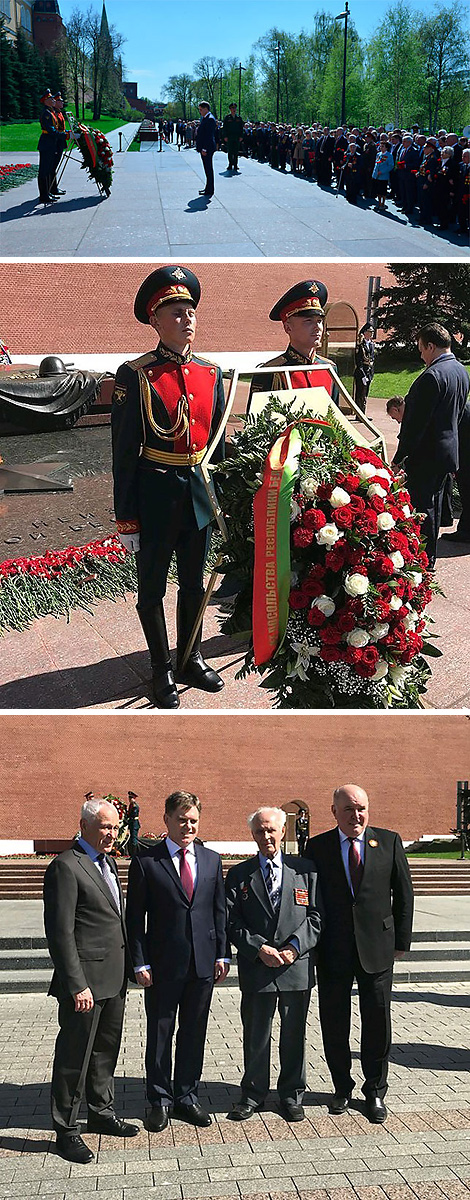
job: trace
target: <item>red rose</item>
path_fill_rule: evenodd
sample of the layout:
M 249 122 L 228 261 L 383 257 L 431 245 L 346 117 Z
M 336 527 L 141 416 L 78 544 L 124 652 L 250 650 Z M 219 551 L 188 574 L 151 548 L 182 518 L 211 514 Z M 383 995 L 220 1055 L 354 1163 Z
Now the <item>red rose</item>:
M 342 653 L 337 646 L 331 645 L 324 645 L 320 652 L 320 656 L 323 661 L 331 663 L 332 662 L 337 662 L 342 660 Z
M 300 610 L 308 607 L 310 603 L 310 598 L 308 594 L 301 589 L 292 589 L 289 596 L 289 606 L 295 610 Z
M 359 515 L 363 513 L 365 509 L 365 502 L 361 497 L 356 495 L 352 495 L 351 497 L 349 506 L 348 506 L 355 515 Z
M 356 620 L 354 613 L 353 613 L 344 606 L 338 613 L 336 617 L 336 627 L 341 630 L 342 633 L 346 633 L 351 631 L 355 628 Z
M 356 665 L 356 670 L 359 675 L 364 678 L 371 677 L 375 672 L 379 657 L 379 653 L 376 647 L 368 645 L 362 651 L 360 660 Z
M 383 553 L 377 552 L 379 553 L 374 554 L 371 561 L 371 565 L 375 573 L 385 579 L 393 576 L 395 571 L 394 565 L 391 559 Z
M 303 523 L 304 527 L 310 530 L 317 531 L 321 529 L 327 522 L 327 519 L 321 509 L 315 508 L 308 508 L 303 515 Z
M 304 581 L 302 587 L 304 593 L 311 599 L 318 597 L 324 593 L 324 587 L 321 580 L 315 578 L 310 574 Z
M 314 531 L 303 527 L 302 525 L 293 530 L 292 538 L 295 548 L 306 548 L 311 545 L 314 537 Z
M 321 611 L 317 606 L 313 606 L 309 611 L 307 615 L 307 619 L 310 625 L 315 628 L 318 628 L 324 624 L 326 620 L 325 614 L 321 612 Z
M 345 651 L 345 661 L 351 665 L 355 665 L 361 661 L 362 651 L 358 648 L 349 645 Z
M 339 528 L 350 529 L 352 526 L 354 518 L 354 514 L 349 505 L 337 507 L 334 514 L 335 523 Z
M 347 545 L 342 541 L 336 544 L 335 546 L 328 550 L 326 557 L 326 567 L 332 571 L 337 572 L 341 570 L 345 563 L 347 555 Z
M 366 509 L 364 513 L 358 518 L 357 525 L 357 529 L 363 534 L 371 536 L 377 533 L 377 516 L 375 512 Z
M 319 499 L 324 500 L 329 500 L 331 496 L 333 489 L 331 484 L 322 483 L 318 486 L 317 491 L 317 495 Z
M 383 498 L 379 496 L 375 495 L 369 499 L 369 506 L 373 509 L 375 513 L 381 513 L 385 511 L 385 503 Z
M 342 631 L 337 626 L 337 625 L 330 622 L 320 629 L 319 635 L 323 644 L 334 645 L 339 644 L 342 639 Z

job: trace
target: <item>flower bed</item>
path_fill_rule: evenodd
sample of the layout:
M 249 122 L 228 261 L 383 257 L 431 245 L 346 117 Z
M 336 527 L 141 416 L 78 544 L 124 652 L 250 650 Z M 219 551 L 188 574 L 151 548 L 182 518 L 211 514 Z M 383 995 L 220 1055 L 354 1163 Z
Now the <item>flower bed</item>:
M 331 707 L 418 707 L 431 672 L 425 656 L 441 654 L 429 639 L 430 618 L 425 611 L 436 589 L 420 536 L 421 520 L 413 510 L 407 490 L 375 452 L 354 444 L 329 409 L 327 422 L 296 418 L 289 426 L 290 408 L 273 400 L 255 422 L 248 420 L 243 431 L 233 438 L 238 456 L 225 463 L 222 485 L 229 530 L 224 559 L 225 570 L 235 571 L 244 582 L 231 616 L 224 623 L 224 632 L 250 634 L 252 641 L 240 678 L 255 669 L 263 676 L 262 685 L 273 691 L 275 706 L 294 708 Z M 259 528 L 261 478 L 272 484 L 276 446 L 283 446 L 285 470 L 295 438 L 299 443 L 292 471 L 290 526 L 283 541 L 280 509 L 274 529 L 273 502 L 268 502 L 268 564 L 260 549 L 264 530 Z M 287 580 L 280 566 L 287 549 Z M 284 415 L 284 427 L 272 418 L 276 412 Z M 270 589 L 266 600 L 266 578 Z
M 116 536 L 92 542 L 82 547 L 69 547 L 60 551 L 48 551 L 44 556 L 7 560 L 0 564 L 0 634 L 9 629 L 23 630 L 37 617 L 46 615 L 69 616 L 72 607 L 81 607 L 90 611 L 90 606 L 100 599 L 114 599 L 137 587 L 134 555 L 127 553 Z
M 110 193 L 113 174 L 113 154 L 109 143 L 104 134 L 97 130 L 91 130 L 84 125 L 79 123 L 78 128 L 79 133 L 78 144 L 84 160 L 83 167 L 87 170 L 89 177 L 102 187 L 108 197 Z
M 19 186 L 30 179 L 37 178 L 37 167 L 27 163 L 25 164 L 5 164 L 0 166 L 0 192 Z

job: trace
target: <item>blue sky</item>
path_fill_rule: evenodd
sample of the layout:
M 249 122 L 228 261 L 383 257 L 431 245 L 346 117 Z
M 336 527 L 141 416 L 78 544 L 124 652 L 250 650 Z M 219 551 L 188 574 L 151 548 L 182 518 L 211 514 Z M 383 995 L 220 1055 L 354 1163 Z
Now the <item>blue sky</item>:
M 325 11 L 334 16 L 343 11 L 343 3 L 323 0 L 255 0 L 170 0 L 106 0 L 106 8 L 110 25 L 114 24 L 126 40 L 123 49 L 126 80 L 138 82 L 138 94 L 154 99 L 162 98 L 163 86 L 171 74 L 192 73 L 194 62 L 204 55 L 223 58 L 234 57 L 243 62 L 257 39 L 274 25 L 292 34 L 311 26 L 315 12 Z M 369 37 L 392 5 L 392 0 L 350 0 L 351 16 L 361 37 Z M 59 0 L 61 14 L 65 25 L 74 8 L 87 9 L 89 0 Z M 424 0 L 408 0 L 408 7 L 414 11 L 424 11 L 427 6 Z M 101 12 L 101 0 L 91 0 L 92 9 Z

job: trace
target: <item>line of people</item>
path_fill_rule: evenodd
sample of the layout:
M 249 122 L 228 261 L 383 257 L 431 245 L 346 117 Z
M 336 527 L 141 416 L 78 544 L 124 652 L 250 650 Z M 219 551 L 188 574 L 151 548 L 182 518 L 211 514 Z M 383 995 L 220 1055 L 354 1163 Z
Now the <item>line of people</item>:
M 276 1008 L 280 1016 L 280 1071 L 277 1083 L 280 1110 L 287 1122 L 303 1121 L 306 1086 L 305 1034 L 311 994 L 317 976 L 322 1039 L 334 1090 L 328 1109 L 336 1116 L 348 1111 L 354 1086 L 350 1044 L 351 996 L 354 980 L 358 986 L 362 1026 L 360 1055 L 366 1116 L 372 1124 L 384 1123 L 391 1034 L 390 1012 L 393 963 L 409 949 L 412 935 L 413 891 L 407 859 L 398 833 L 369 825 L 369 798 L 362 787 L 348 783 L 335 790 L 332 808 L 335 827 L 308 840 L 302 858 L 283 852 L 286 813 L 279 807 L 259 807 L 247 820 L 258 852 L 229 869 L 224 887 L 221 857 L 198 839 L 201 803 L 194 793 L 179 791 L 166 798 L 164 816 L 167 836 L 131 860 L 126 909 L 112 850 L 119 826 L 119 812 L 105 799 L 87 799 L 81 811 L 80 834 L 70 849 L 56 856 L 46 871 L 44 885 L 45 929 L 54 970 L 49 992 L 57 998 L 59 1027 L 52 1075 L 51 1104 L 58 1154 L 68 1161 L 85 1164 L 95 1157 L 80 1134 L 79 1112 L 82 1099 L 87 1100 L 87 1131 L 120 1138 L 138 1135 L 140 1127 L 117 1116 L 114 1105 L 114 1077 L 121 1039 L 128 977 L 143 987 L 147 1022 L 145 1066 L 148 1109 L 144 1125 L 151 1133 L 163 1132 L 172 1116 L 197 1127 L 211 1126 L 212 1118 L 198 1098 L 213 985 L 222 984 L 229 972 L 232 945 L 237 950 L 244 1062 L 240 1096 L 227 1116 L 236 1121 L 248 1120 L 265 1103 L 269 1091 L 271 1029 Z M 174 1029 L 178 1025 L 172 1066 Z

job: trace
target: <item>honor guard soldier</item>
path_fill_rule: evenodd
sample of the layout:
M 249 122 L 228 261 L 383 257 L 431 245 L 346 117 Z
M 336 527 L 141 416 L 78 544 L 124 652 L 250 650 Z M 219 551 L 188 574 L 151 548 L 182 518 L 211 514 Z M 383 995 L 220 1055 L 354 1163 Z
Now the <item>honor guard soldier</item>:
M 224 144 L 228 157 L 228 170 L 233 170 L 238 173 L 238 158 L 243 132 L 243 121 L 241 116 L 237 115 L 237 105 L 233 101 L 229 106 L 229 112 L 224 119 L 222 133 Z
M 177 666 L 181 682 L 215 693 L 224 686 L 222 678 L 204 662 L 200 651 L 201 629 L 197 636 L 183 671 L 183 659 L 204 594 L 203 573 L 210 540 L 210 527 L 213 511 L 199 466 L 221 419 L 225 405 L 221 369 L 191 354 L 196 328 L 196 308 L 200 298 L 200 285 L 196 276 L 188 269 L 172 265 L 154 270 L 140 286 L 133 309 L 137 320 L 156 329 L 160 339 L 156 350 L 121 365 L 117 372 L 112 409 L 113 459 L 115 507 L 118 533 L 126 549 L 136 552 L 138 580 L 138 612 L 151 657 L 155 705 L 161 708 L 178 708 L 179 700 L 170 658 L 163 603 L 172 553 L 176 553 L 179 589 L 177 611 Z M 224 457 L 223 438 L 214 453 L 214 461 Z
M 335 367 L 333 362 L 319 355 L 317 351 L 322 342 L 325 310 L 328 294 L 326 286 L 320 281 L 309 279 L 296 284 L 288 290 L 274 306 L 269 315 L 270 321 L 281 321 L 289 338 L 289 343 L 284 353 L 258 366 L 265 367 L 282 367 L 299 368 L 290 372 L 290 380 L 284 373 L 273 370 L 272 374 L 253 376 L 248 405 L 248 412 L 253 393 L 324 386 L 334 402 L 338 404 L 339 394 L 338 389 L 329 372 L 314 371 L 309 368 L 323 364 L 329 367 Z
M 55 170 L 58 140 L 56 117 L 54 111 L 54 100 L 51 92 L 48 88 L 41 98 L 42 107 L 40 117 L 41 132 L 38 143 L 39 158 L 38 177 L 39 199 L 44 204 L 52 203 L 58 198 L 51 193 Z
M 60 91 L 53 96 L 55 121 L 57 129 L 56 150 L 53 180 L 51 186 L 51 194 L 52 198 L 67 194 L 64 189 L 59 189 L 57 182 L 57 171 L 63 155 L 67 147 L 67 136 L 64 112 L 64 100 Z

